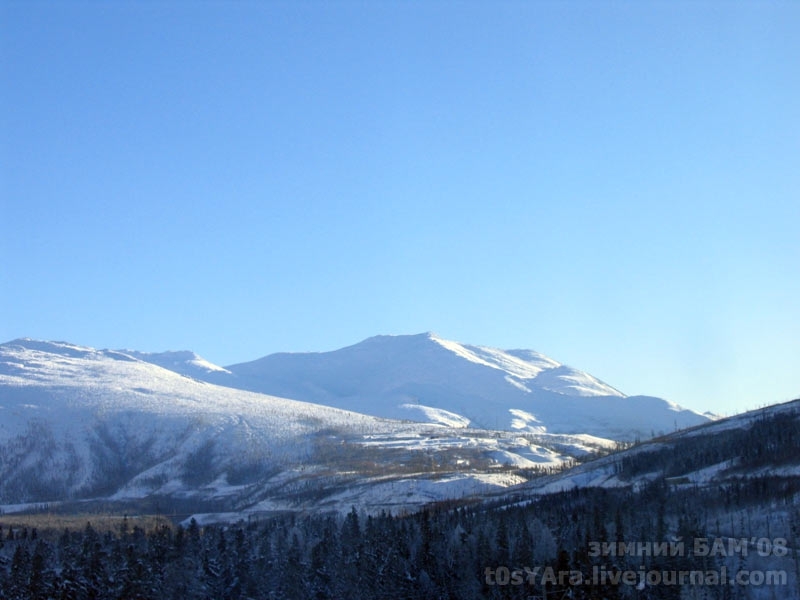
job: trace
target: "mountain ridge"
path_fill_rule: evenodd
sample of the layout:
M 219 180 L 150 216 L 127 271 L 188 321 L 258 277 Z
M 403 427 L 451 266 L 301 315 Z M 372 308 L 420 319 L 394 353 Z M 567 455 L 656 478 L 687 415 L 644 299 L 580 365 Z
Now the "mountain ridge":
M 606 454 L 620 445 L 584 432 L 569 434 L 556 432 L 550 414 L 507 406 L 510 424 L 506 431 L 475 428 L 463 415 L 418 402 L 402 409 L 422 416 L 421 422 L 392 420 L 351 410 L 221 386 L 194 376 L 236 378 L 238 369 L 223 370 L 188 351 L 156 353 L 94 349 L 65 342 L 50 342 L 21 338 L 0 347 L 0 511 L 18 510 L 14 503 L 110 501 L 120 506 L 141 506 L 144 501 L 208 514 L 208 520 L 223 520 L 278 511 L 345 511 L 355 505 L 371 512 L 412 510 L 434 502 L 463 498 L 516 499 L 586 487 L 640 489 L 655 475 L 669 478 L 669 485 L 725 484 L 738 478 L 744 468 L 769 469 L 765 451 L 754 447 L 755 441 L 775 455 L 777 467 L 796 477 L 797 466 L 778 451 L 791 431 L 783 423 L 769 424 L 761 415 L 796 414 L 797 403 L 713 422 L 705 418 L 697 425 L 635 446 L 631 450 L 554 474 L 596 449 Z M 562 364 L 534 351 L 503 351 L 422 336 L 376 336 L 337 353 L 281 354 L 291 365 L 296 358 L 317 366 L 316 372 L 305 364 L 293 367 L 307 374 L 350 375 L 391 363 L 394 380 L 378 369 L 367 383 L 376 391 L 396 392 L 397 375 L 422 364 L 423 392 L 443 391 L 435 386 L 450 378 L 464 385 L 503 383 L 520 398 L 543 393 L 546 401 L 556 397 L 564 418 L 589 405 L 611 410 L 607 420 L 617 419 L 616 406 L 634 406 L 651 415 L 680 413 L 663 399 L 638 396 L 581 396 L 586 390 L 569 389 L 574 395 L 526 391 L 506 381 L 510 373 L 531 390 L 531 381 Z M 765 434 L 747 437 L 749 463 L 734 461 L 750 423 Z M 357 381 L 344 378 L 336 390 L 317 385 L 316 393 L 359 392 Z M 369 358 L 368 362 L 353 368 L 353 357 Z M 664 461 L 660 476 L 651 457 Z M 437 373 L 442 366 L 450 368 L 444 379 Z M 314 377 L 305 382 L 314 390 Z
M 529 349 L 502 350 L 488 346 L 465 344 L 447 340 L 431 332 L 409 335 L 377 335 L 337 350 L 322 352 L 280 352 L 224 367 L 209 362 L 192 351 L 143 352 L 134 350 L 98 350 L 94 351 L 149 363 L 193 379 L 225 387 L 329 406 L 384 418 L 536 433 L 577 434 L 584 433 L 601 438 L 630 441 L 650 437 L 713 420 L 709 413 L 702 414 L 654 396 L 629 396 L 596 377 Z M 21 343 L 34 347 L 78 354 L 87 351 L 74 344 L 21 338 L 6 344 Z
M 151 498 L 166 498 L 173 507 L 178 502 L 233 511 L 287 510 L 303 506 L 337 509 L 356 503 L 403 510 L 436 501 L 522 481 L 506 468 L 547 468 L 614 443 L 588 436 L 522 436 L 514 432 L 486 431 L 428 423 L 390 420 L 349 410 L 226 387 L 181 374 L 119 351 L 99 350 L 68 343 L 20 339 L 0 345 L 0 510 L 8 510 L 8 504 L 99 501 L 138 502 Z M 173 366 L 175 356 L 193 361 L 193 355 L 171 353 L 165 361 Z
M 389 418 L 418 420 L 437 414 L 445 415 L 445 422 L 453 423 L 452 415 L 474 427 L 569 434 L 584 433 L 606 438 L 630 440 L 644 438 L 707 421 L 709 417 L 671 402 L 651 396 L 628 396 L 600 379 L 532 350 L 519 349 L 507 350 L 450 341 L 428 332 L 414 335 L 378 335 L 341 349 L 325 352 L 274 353 L 249 362 L 225 366 L 226 373 L 209 373 L 206 380 L 222 385 L 345 408 Z

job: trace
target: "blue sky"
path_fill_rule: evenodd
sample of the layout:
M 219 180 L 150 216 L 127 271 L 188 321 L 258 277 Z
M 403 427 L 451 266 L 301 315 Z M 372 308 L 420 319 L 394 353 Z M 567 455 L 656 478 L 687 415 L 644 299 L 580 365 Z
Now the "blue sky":
M 800 396 L 800 39 L 800 5 L 794 2 L 112 2 L 7 2 L 0 4 L 0 253 L 0 338 L 37 337 L 103 347 L 149 350 L 192 349 L 217 364 L 232 364 L 279 351 L 331 350 L 376 334 L 433 332 L 458 341 L 508 348 L 532 348 L 592 373 L 627 393 L 659 395 L 696 409 L 729 413 Z

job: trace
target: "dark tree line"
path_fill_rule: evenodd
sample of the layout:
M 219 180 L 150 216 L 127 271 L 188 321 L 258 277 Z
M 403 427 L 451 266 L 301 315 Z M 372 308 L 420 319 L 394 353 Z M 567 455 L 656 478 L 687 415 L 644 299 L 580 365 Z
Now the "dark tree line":
M 625 490 L 580 489 L 546 497 L 520 505 L 490 508 L 477 506 L 425 511 L 407 516 L 367 516 L 354 510 L 346 515 L 283 515 L 256 522 L 201 527 L 193 520 L 187 527 L 164 525 L 148 533 L 124 523 L 117 532 L 98 533 L 89 523 L 83 530 L 65 532 L 56 539 L 46 539 L 34 530 L 3 528 L 0 532 L 0 597 L 8 600 L 169 599 L 386 599 L 451 599 L 561 597 L 569 591 L 571 598 L 681 598 L 680 587 L 649 587 L 646 595 L 632 586 L 610 584 L 570 587 L 569 580 L 510 583 L 498 569 L 551 568 L 553 572 L 582 573 L 588 580 L 596 567 L 608 571 L 639 568 L 678 569 L 698 568 L 699 560 L 688 552 L 694 537 L 707 537 L 722 515 L 744 510 L 756 515 L 779 493 L 797 498 L 800 483 L 794 479 L 766 478 L 731 483 L 723 499 L 716 490 L 676 490 L 660 479 L 638 493 Z M 679 538 L 685 540 L 687 552 L 677 556 L 596 555 L 591 544 L 598 542 L 660 541 Z M 793 528 L 800 533 L 800 509 L 792 505 L 788 510 L 793 519 L 776 520 L 769 535 L 792 538 Z M 701 598 L 747 598 L 748 590 L 719 586 L 703 588 Z M 704 569 L 721 566 L 722 557 L 703 558 Z M 754 527 L 752 535 L 767 535 Z M 488 579 L 487 568 L 495 573 Z
M 712 435 L 700 433 L 674 440 L 648 451 L 626 453 L 618 465 L 619 474 L 626 478 L 632 478 L 658 469 L 668 477 L 677 476 L 731 460 L 731 468 L 746 471 L 769 466 L 795 463 L 800 455 L 800 419 L 797 412 L 786 412 L 756 419 L 749 428 L 738 428 L 717 432 Z
M 614 489 L 584 488 L 538 497 L 516 497 L 458 507 L 443 505 L 413 514 L 368 516 L 353 509 L 349 514 L 277 515 L 257 521 L 200 527 L 194 520 L 186 526 L 164 524 L 147 532 L 124 521 L 117 531 L 99 532 L 88 522 L 84 529 L 53 536 L 0 524 L 0 598 L 7 600 L 207 600 L 348 599 L 352 600 L 557 598 L 586 599 L 678 599 L 687 597 L 726 600 L 743 598 L 798 597 L 796 548 L 800 548 L 800 477 L 758 468 L 764 465 L 796 464 L 800 451 L 800 426 L 796 415 L 786 414 L 757 420 L 750 429 L 686 437 L 672 446 L 620 457 L 618 475 L 624 479 L 647 473 L 662 473 L 643 487 Z M 784 539 L 790 551 L 784 562 L 772 561 L 788 571 L 789 581 L 781 588 L 769 590 L 722 585 L 687 590 L 685 586 L 631 586 L 607 581 L 581 586 L 560 574 L 580 574 L 585 582 L 599 569 L 608 574 L 644 568 L 666 571 L 771 566 L 772 556 L 698 556 L 692 552 L 694 540 L 717 538 L 726 540 L 740 538 Z M 674 481 L 674 477 L 732 459 L 734 470 L 721 483 L 698 486 Z M 682 540 L 683 553 L 597 552 L 597 547 L 630 549 L 629 543 L 660 544 Z M 560 579 L 544 580 L 541 575 L 548 569 Z M 526 570 L 539 569 L 540 577 L 531 581 Z

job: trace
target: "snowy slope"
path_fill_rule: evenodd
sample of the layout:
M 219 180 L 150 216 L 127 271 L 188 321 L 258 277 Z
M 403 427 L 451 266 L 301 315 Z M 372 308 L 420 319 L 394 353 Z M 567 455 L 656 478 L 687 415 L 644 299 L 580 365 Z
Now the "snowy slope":
M 322 353 L 278 353 L 250 362 L 227 367 L 227 372 L 210 372 L 203 378 L 218 384 L 324 404 L 379 416 L 496 429 L 567 434 L 585 433 L 604 438 L 631 440 L 668 432 L 709 421 L 708 417 L 658 398 L 639 396 L 629 397 L 589 374 L 572 368 L 531 350 L 503 350 L 448 341 L 430 333 L 406 336 L 377 336 L 343 349 Z
M 737 415 L 667 435 L 585 463 L 559 474 L 535 479 L 508 493 L 536 496 L 589 487 L 642 489 L 652 482 L 663 479 L 667 485 L 674 487 L 723 489 L 725 482 L 763 477 L 800 478 L 800 399 Z
M 52 480 L 63 493 L 82 495 L 110 491 L 110 479 L 122 484 L 146 471 L 153 492 L 159 483 L 179 479 L 186 460 L 208 458 L 210 470 L 246 466 L 234 459 L 245 446 L 249 457 L 279 462 L 306 451 L 305 436 L 323 427 L 336 427 L 352 432 L 385 431 L 386 425 L 376 419 L 339 410 L 220 387 L 191 379 L 119 352 L 94 350 L 69 344 L 21 340 L 0 346 L 0 411 L 4 416 L 0 430 L 0 444 L 4 444 L 3 463 L 6 475 L 31 469 L 39 470 L 44 481 Z M 19 465 L 12 459 L 19 454 Z
M 121 350 L 120 352 L 143 361 L 148 362 L 187 376 L 202 379 L 212 373 L 229 373 L 227 370 L 206 360 L 195 353 L 190 351 L 170 351 L 158 353 L 150 353 L 131 350 Z
M 196 379 L 197 373 L 224 373 L 191 354 L 144 355 L 139 353 L 92 349 L 68 343 L 21 339 L 0 345 L 0 504 L 88 498 L 134 499 L 161 496 L 196 500 L 239 511 L 266 504 L 282 508 L 319 505 L 327 496 L 353 497 L 343 492 L 356 484 L 370 503 L 369 485 L 379 474 L 384 487 L 394 480 L 440 480 L 458 472 L 459 486 L 431 486 L 445 494 L 470 488 L 469 480 L 507 485 L 513 478 L 488 478 L 486 473 L 507 464 L 526 466 L 559 465 L 564 459 L 610 443 L 606 440 L 560 436 L 534 436 L 387 420 L 350 411 L 219 386 Z M 191 373 L 188 377 L 160 366 L 156 362 Z

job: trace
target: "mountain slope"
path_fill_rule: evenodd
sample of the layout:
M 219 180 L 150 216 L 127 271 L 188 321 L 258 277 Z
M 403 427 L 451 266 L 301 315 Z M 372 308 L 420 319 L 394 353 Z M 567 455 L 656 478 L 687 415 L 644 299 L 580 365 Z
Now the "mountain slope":
M 120 352 L 132 357 L 164 368 L 186 376 L 201 379 L 207 377 L 212 373 L 229 373 L 227 370 L 204 359 L 192 351 L 172 351 L 156 353 L 141 352 L 133 350 L 121 350 Z
M 234 511 L 330 506 L 336 509 L 342 502 L 391 502 L 407 507 L 522 481 L 499 468 L 505 463 L 522 467 L 557 465 L 567 458 L 608 443 L 585 436 L 529 436 L 386 420 L 350 411 L 214 385 L 158 366 L 154 361 L 185 368 L 188 360 L 193 374 L 211 370 L 192 354 L 146 355 L 88 348 L 66 343 L 22 339 L 0 345 L 0 504 L 103 498 L 116 501 L 160 497 L 189 502 Z M 370 495 L 377 485 L 393 490 L 393 494 Z M 428 493 L 417 493 L 428 481 Z
M 708 417 L 657 398 L 642 396 L 629 397 L 589 374 L 572 368 L 531 350 L 504 350 L 456 343 L 429 333 L 409 336 L 377 336 L 343 349 L 321 353 L 278 353 L 251 362 L 228 366 L 226 372 L 211 372 L 204 376 L 206 380 L 228 386 L 309 401 L 384 417 L 467 424 L 484 428 L 567 434 L 584 433 L 610 439 L 633 440 L 707 422 Z
M 793 480 L 800 491 L 800 399 L 744 413 L 666 435 L 579 465 L 562 473 L 532 480 L 514 491 L 517 495 L 522 492 L 544 495 L 577 489 L 593 488 L 642 490 L 657 480 L 677 489 L 695 490 L 700 489 L 718 490 L 731 483 L 767 478 Z
M 54 496 L 105 494 L 137 477 L 147 479 L 151 491 L 182 478 L 184 463 L 205 456 L 209 462 L 207 476 L 234 466 L 244 446 L 256 462 L 279 463 L 306 450 L 305 436 L 322 428 L 340 427 L 352 432 L 386 431 L 387 426 L 377 419 L 324 407 L 224 388 L 194 380 L 118 352 L 100 351 L 68 344 L 21 340 L 0 346 L 0 406 L 4 417 L 0 431 L 0 441 L 3 445 L 2 462 L 6 490 L 19 480 L 17 496 L 26 497 L 24 471 L 34 469 L 40 472 L 35 484 L 60 492 Z M 248 468 L 240 460 L 235 467 Z

